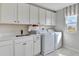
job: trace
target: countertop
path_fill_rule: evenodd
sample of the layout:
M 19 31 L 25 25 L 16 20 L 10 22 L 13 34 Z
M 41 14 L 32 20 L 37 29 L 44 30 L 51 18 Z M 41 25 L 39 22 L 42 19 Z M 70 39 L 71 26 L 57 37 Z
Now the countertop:
M 16 35 L 16 37 L 26 36 L 30 36 L 32 34 L 25 34 L 21 35 Z
M 28 36 L 37 35 L 41 35 L 39 34 L 25 34 L 23 35 L 16 35 L 16 37 Z
M 0 42 L 3 41 L 12 40 L 16 40 L 18 38 L 16 37 L 28 36 L 32 36 L 41 35 L 39 34 L 27 34 L 23 35 L 11 35 L 1 36 L 0 38 Z

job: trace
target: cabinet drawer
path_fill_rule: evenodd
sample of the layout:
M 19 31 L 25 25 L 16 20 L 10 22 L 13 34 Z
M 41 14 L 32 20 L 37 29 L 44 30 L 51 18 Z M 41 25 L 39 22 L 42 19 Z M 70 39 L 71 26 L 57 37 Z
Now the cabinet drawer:
M 17 40 L 16 38 L 15 43 L 21 43 L 27 41 L 24 39 L 21 38 L 23 37 L 17 37 Z
M 26 41 L 32 41 L 33 40 L 33 36 L 26 36 L 22 37 L 22 39 L 26 39 Z
M 33 37 L 31 36 L 25 36 L 21 37 L 17 37 L 17 40 L 16 38 L 15 43 L 20 43 L 28 41 L 33 41 Z

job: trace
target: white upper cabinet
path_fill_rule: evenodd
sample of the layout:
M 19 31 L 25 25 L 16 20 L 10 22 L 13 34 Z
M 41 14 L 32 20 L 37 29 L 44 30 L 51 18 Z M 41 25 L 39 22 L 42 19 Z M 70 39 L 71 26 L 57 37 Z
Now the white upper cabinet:
M 46 13 L 45 14 L 45 9 L 39 8 L 39 21 L 40 25 L 45 25 L 45 21 L 46 23 L 45 19 Z
M 20 3 L 18 5 L 18 20 L 20 24 L 29 24 L 29 5 L 30 4 Z
M 46 25 L 51 25 L 52 21 L 51 23 L 52 18 L 51 13 L 52 15 L 51 11 L 46 10 Z
M 56 24 L 56 13 L 54 13 L 50 11 L 37 7 L 29 4 L 22 3 L 16 4 L 18 3 L 4 3 L 0 4 L 0 13 L 1 11 L 0 18 L 0 23 L 5 23 L 9 24 L 7 23 L 12 24 L 19 24 L 17 23 L 22 24 L 34 24 L 47 25 L 51 25 L 55 26 Z
M 30 24 L 38 24 L 38 7 L 37 7 L 30 5 Z
M 56 13 L 53 13 L 52 11 L 52 25 L 55 26 L 56 26 Z
M 1 22 L 4 23 L 17 23 L 17 4 L 15 3 L 2 3 L 1 6 Z

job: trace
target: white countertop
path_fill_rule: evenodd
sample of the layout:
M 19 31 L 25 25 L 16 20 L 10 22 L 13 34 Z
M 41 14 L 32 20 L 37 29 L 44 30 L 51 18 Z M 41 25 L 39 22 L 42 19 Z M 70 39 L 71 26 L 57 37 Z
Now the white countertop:
M 17 39 L 16 35 L 2 35 L 4 36 L 0 36 L 0 41 L 12 40 L 16 40 Z M 32 36 L 39 36 L 41 34 L 30 34 L 32 35 L 28 35 L 27 37 Z M 25 36 L 21 36 L 19 37 L 23 37 Z

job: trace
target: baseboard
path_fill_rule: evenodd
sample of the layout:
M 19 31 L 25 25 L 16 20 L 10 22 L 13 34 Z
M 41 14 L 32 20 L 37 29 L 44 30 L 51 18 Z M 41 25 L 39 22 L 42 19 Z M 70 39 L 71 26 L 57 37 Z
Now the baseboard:
M 79 53 L 79 50 L 77 49 L 72 48 L 67 46 L 62 47 L 65 48 L 66 48 L 74 51 Z
M 33 56 L 38 56 L 42 54 L 40 53 L 39 53 Z

